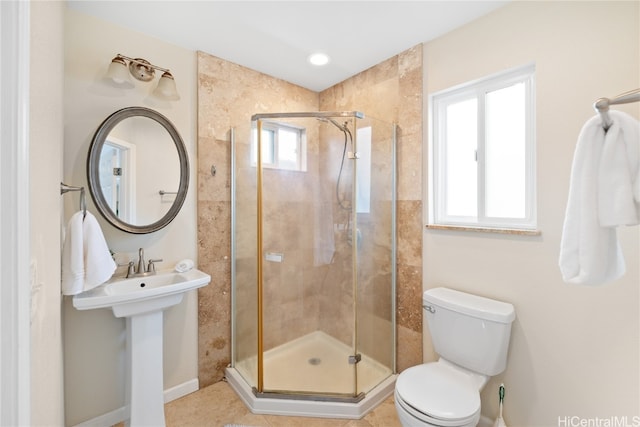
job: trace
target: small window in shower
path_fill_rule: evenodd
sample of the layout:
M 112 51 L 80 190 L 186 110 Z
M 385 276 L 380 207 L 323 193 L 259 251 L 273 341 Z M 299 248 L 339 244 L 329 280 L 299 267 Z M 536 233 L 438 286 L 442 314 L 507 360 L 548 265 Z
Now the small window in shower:
M 306 171 L 306 133 L 305 129 L 282 123 L 262 121 L 262 136 L 261 140 L 262 148 L 262 161 L 263 167 L 283 170 Z M 254 128 L 252 143 L 251 163 L 255 166 L 257 162 L 257 129 Z

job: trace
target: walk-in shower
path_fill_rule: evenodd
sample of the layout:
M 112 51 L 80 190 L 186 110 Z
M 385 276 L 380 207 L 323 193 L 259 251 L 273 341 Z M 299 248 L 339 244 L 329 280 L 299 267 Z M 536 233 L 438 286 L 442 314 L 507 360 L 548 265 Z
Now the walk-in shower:
M 396 145 L 395 125 L 354 112 L 314 112 L 307 113 L 258 114 L 252 117 L 250 131 L 232 133 L 232 364 L 227 370 L 227 380 L 253 412 L 343 418 L 360 418 L 392 392 L 395 378 L 395 253 Z

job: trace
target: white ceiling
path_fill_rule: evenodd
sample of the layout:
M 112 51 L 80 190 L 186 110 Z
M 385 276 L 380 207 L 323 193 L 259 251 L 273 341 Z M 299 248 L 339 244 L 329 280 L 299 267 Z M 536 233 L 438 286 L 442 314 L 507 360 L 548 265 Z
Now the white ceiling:
M 318 1 L 243 1 L 85 1 L 68 1 L 69 7 L 190 50 L 199 50 L 315 91 L 324 90 L 399 53 L 416 45 L 433 39 L 505 5 L 508 1 L 335 1 L 330 0 Z M 323 51 L 331 57 L 331 62 L 323 67 L 311 66 L 306 58 L 315 51 Z M 144 52 L 128 52 L 124 45 L 119 53 L 127 56 L 144 57 Z

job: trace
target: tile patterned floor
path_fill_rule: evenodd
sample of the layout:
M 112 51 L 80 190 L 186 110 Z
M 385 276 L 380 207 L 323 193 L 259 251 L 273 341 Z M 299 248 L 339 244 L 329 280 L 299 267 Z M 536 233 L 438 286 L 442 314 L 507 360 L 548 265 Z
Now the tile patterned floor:
M 347 420 L 252 414 L 226 382 L 222 381 L 171 402 L 165 405 L 166 427 L 221 427 L 227 424 L 241 424 L 258 427 L 400 427 L 392 395 L 380 405 L 360 420 Z

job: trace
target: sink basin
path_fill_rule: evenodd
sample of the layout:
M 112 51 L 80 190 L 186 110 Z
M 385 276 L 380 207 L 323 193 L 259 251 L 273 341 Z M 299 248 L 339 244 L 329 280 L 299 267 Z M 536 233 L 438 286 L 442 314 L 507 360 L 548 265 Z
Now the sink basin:
M 211 276 L 195 268 L 187 272 L 181 273 L 173 271 L 161 271 L 154 275 L 125 279 L 119 278 L 113 279 L 93 289 L 74 296 L 73 301 L 74 307 L 79 310 L 84 310 L 102 308 L 112 308 L 115 317 L 128 317 L 134 315 L 163 309 L 181 302 L 184 292 L 207 285 L 211 281 Z

